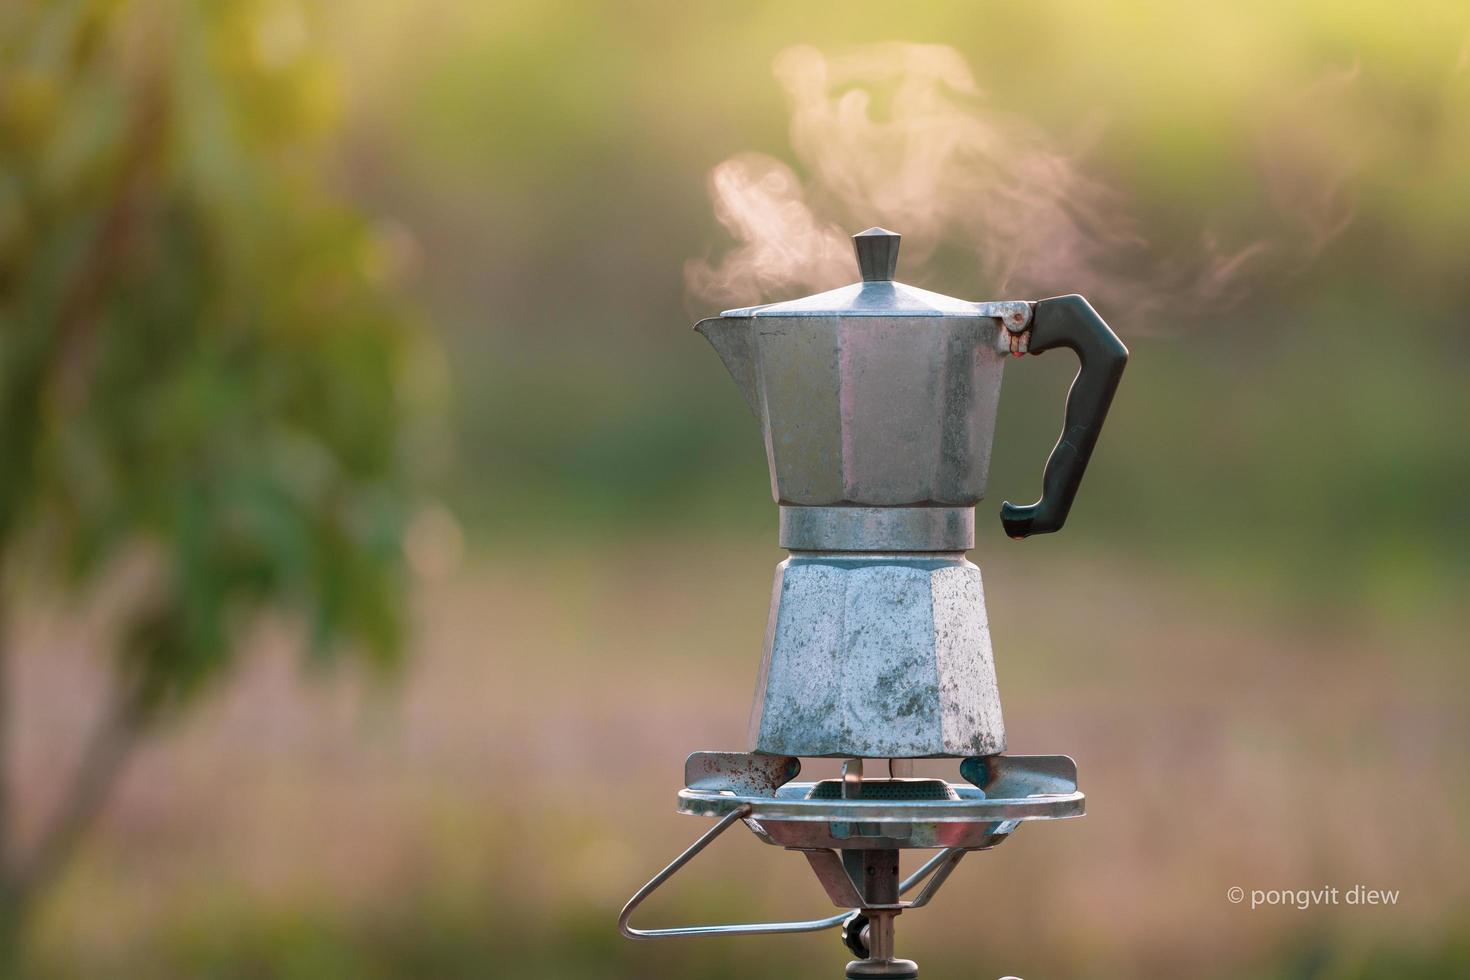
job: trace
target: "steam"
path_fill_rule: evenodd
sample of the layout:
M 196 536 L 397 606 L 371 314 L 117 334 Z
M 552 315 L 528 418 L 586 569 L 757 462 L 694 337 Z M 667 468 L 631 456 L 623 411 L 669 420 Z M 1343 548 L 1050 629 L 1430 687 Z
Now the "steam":
M 769 155 L 745 154 L 723 162 L 712 172 L 711 189 L 717 216 L 740 244 L 716 265 L 696 260 L 686 266 L 690 289 L 707 300 L 730 302 L 833 287 L 853 280 L 850 231 L 878 223 L 905 234 L 903 264 L 912 270 L 946 240 L 973 243 L 986 283 L 1002 290 L 1054 278 L 1095 286 L 1092 268 L 1108 249 L 1139 245 L 1135 231 L 1109 190 L 1082 175 L 1034 126 L 991 109 L 958 51 L 947 46 L 892 43 L 865 47 L 831 58 L 806 45 L 785 50 L 773 68 L 791 103 L 791 143 L 811 182 L 804 184 L 790 167 Z
M 805 191 L 793 170 L 775 158 L 752 152 L 724 161 L 714 169 L 709 180 L 717 218 L 741 244 L 717 268 L 696 260 L 686 264 L 686 278 L 693 293 L 716 302 L 738 302 L 741 296 L 771 297 L 798 288 L 810 291 L 838 285 L 852 278 L 852 248 L 846 235 L 834 224 L 820 222 L 805 201 Z
M 777 58 L 773 69 L 791 104 L 791 144 L 806 179 L 769 154 L 744 153 L 717 165 L 709 181 L 716 216 L 737 242 L 719 261 L 691 260 L 685 266 L 690 291 L 706 302 L 738 306 L 831 288 L 854 280 L 850 233 L 876 223 L 904 234 L 901 268 L 912 271 L 943 246 L 972 248 L 988 299 L 1079 291 L 1116 309 L 1167 306 L 1186 298 L 1193 304 L 1228 305 L 1242 276 L 1278 244 L 1258 241 L 1228 249 L 1210 235 L 1201 236 L 1198 253 L 1186 261 L 1148 262 L 1147 247 L 1119 194 L 1087 174 L 1039 128 L 990 104 L 961 55 L 951 47 L 896 42 L 862 47 L 831 57 L 805 45 L 786 49 Z M 1348 171 L 1322 183 L 1287 143 L 1277 143 L 1269 167 L 1269 188 L 1285 208 L 1305 202 L 1312 250 L 1319 250 L 1347 224 L 1352 208 L 1342 190 Z M 1150 263 L 1146 284 L 1122 272 L 1130 264 Z

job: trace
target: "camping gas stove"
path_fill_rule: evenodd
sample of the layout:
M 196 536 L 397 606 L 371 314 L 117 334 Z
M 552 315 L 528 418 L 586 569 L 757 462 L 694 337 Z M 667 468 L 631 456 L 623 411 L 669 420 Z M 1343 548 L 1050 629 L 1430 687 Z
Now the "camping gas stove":
M 964 783 L 898 775 L 912 766 L 908 760 L 889 760 L 887 778 L 864 778 L 863 760 L 846 760 L 840 779 L 794 783 L 801 766 L 797 758 L 758 754 L 696 752 L 686 761 L 686 786 L 679 794 L 679 813 L 718 818 L 716 824 L 631 899 L 619 918 L 619 930 L 632 939 L 704 935 L 813 932 L 841 926 L 844 944 L 861 959 L 848 963 L 848 977 L 918 977 L 915 963 L 894 956 L 894 920 L 901 912 L 923 907 L 944 884 L 966 853 L 996 847 L 1023 822 L 1081 816 L 1085 798 L 1076 788 L 1075 764 L 1065 756 L 999 756 L 966 758 L 959 767 Z M 653 892 L 738 820 L 764 842 L 802 853 L 833 903 L 847 911 L 825 918 L 783 922 L 713 925 L 646 930 L 630 926 L 631 914 Z M 912 849 L 938 849 L 938 853 L 907 877 L 900 878 L 899 852 Z

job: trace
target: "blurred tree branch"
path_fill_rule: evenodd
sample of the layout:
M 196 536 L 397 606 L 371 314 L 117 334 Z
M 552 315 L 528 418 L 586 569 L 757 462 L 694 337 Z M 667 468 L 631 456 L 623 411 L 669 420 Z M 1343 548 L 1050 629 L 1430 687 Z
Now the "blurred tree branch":
M 115 699 L 95 722 L 62 799 L 44 824 L 43 836 L 27 852 L 6 865 L 0 878 L 0 906 L 4 906 L 10 943 L 15 941 L 15 933 L 26 925 L 35 899 L 64 867 L 80 840 L 95 820 L 139 739 L 145 732 L 149 718 L 145 703 L 134 691 L 114 694 Z
M 156 66 L 151 65 L 139 83 L 124 157 L 119 167 L 106 211 L 62 298 L 57 318 L 56 341 L 49 373 L 55 418 L 62 419 L 85 398 L 86 369 L 95 351 L 95 331 L 101 326 L 98 308 L 130 259 L 136 225 L 143 216 L 144 197 L 161 148 L 167 113 L 164 90 Z

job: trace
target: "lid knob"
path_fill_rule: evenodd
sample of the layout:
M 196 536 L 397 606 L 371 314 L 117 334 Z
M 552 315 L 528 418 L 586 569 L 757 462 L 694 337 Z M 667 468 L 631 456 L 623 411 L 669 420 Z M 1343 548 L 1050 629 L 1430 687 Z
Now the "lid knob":
M 864 281 L 890 281 L 894 279 L 901 235 L 878 227 L 873 227 L 852 236 L 860 272 Z

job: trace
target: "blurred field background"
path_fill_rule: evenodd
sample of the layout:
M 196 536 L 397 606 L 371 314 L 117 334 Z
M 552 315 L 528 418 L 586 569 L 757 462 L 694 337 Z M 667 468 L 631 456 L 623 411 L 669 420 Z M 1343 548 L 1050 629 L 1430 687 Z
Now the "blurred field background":
M 773 58 L 797 42 L 828 51 L 890 39 L 954 45 L 995 104 L 1044 128 L 1122 196 L 1152 250 L 1128 274 L 1189 251 L 1207 231 L 1234 246 L 1281 241 L 1242 273 L 1234 305 L 1173 305 L 1144 316 L 1098 307 L 1132 349 L 1133 361 L 1065 533 L 1011 543 L 987 514 L 1036 490 L 1074 364 L 1059 354 L 1010 364 L 975 561 L 984 568 L 1011 751 L 1073 754 L 1090 801 L 1085 820 L 1024 829 L 997 852 L 970 857 L 931 908 L 899 920 L 899 948 L 930 976 L 1371 980 L 1470 977 L 1470 641 L 1470 385 L 1470 12 L 1447 4 L 875 4 L 303 3 L 259 0 L 199 5 L 218 19 L 178 17 L 175 37 L 203 31 L 204 69 L 261 76 L 249 117 L 267 129 L 284 117 L 308 130 L 316 179 L 367 218 L 389 281 L 433 339 L 417 377 L 444 397 L 443 418 L 411 457 L 420 509 L 409 525 L 410 613 L 400 669 L 297 665 L 302 626 L 287 615 L 254 621 L 219 686 L 144 743 L 78 856 L 31 926 L 31 970 L 40 977 L 449 977 L 836 976 L 845 956 L 832 936 L 627 944 L 613 930 L 624 899 L 704 827 L 671 811 L 687 751 L 741 746 L 775 562 L 775 521 L 757 429 L 713 352 L 688 327 L 713 310 L 686 295 L 683 264 L 729 247 L 706 193 L 710 168 L 742 150 L 793 158 Z M 47 809 L 103 694 L 97 649 L 112 628 L 106 592 L 70 597 L 28 588 L 10 617 L 11 789 L 22 829 Z M 820 888 L 791 856 L 732 834 L 643 912 L 666 923 L 826 914 Z M 1358 885 L 1402 891 L 1394 908 L 1245 909 L 1226 890 Z M 953 295 L 990 299 L 992 284 L 951 254 L 902 277 Z M 29 105 L 36 79 L 9 75 L 6 105 Z

